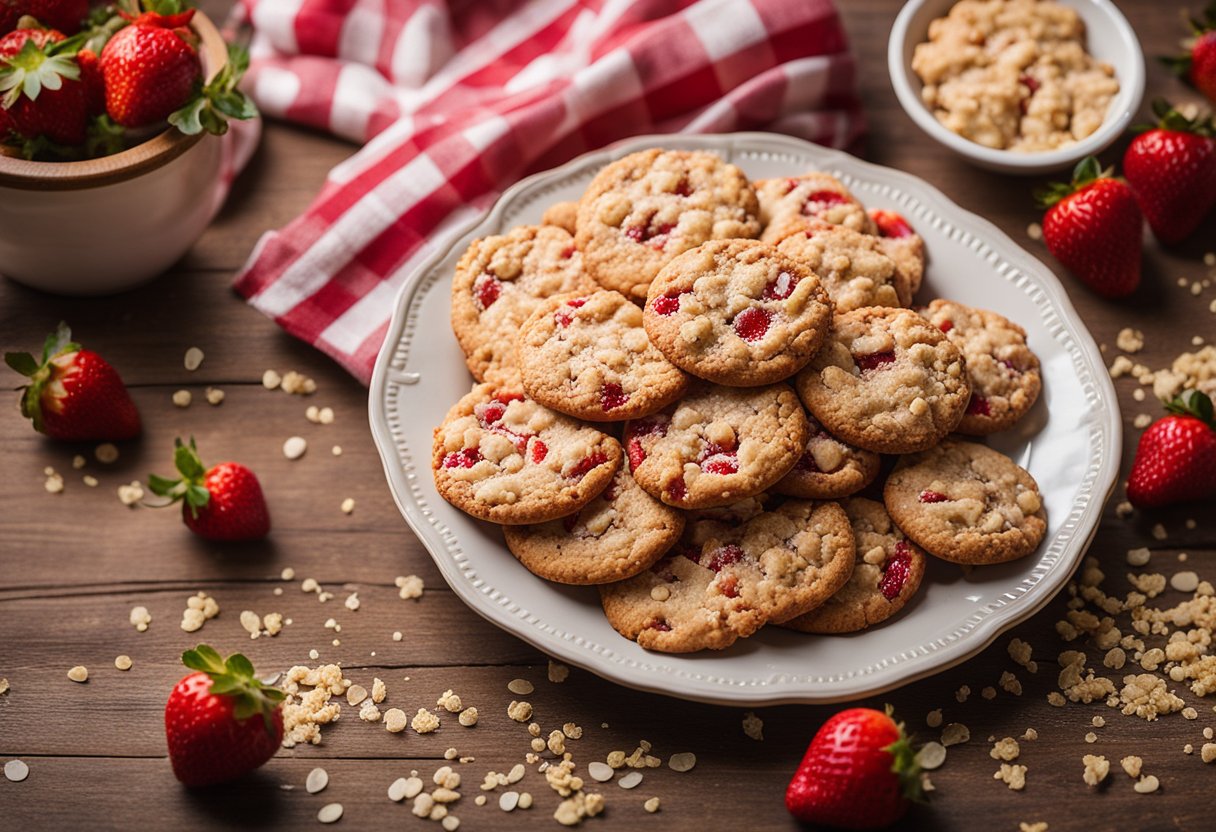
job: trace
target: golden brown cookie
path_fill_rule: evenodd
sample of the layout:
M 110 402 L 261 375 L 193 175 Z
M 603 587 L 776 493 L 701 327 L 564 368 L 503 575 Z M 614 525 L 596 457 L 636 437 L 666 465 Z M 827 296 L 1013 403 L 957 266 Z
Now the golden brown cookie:
M 1035 550 L 1046 532 L 1046 517 L 1041 494 L 1033 477 L 1004 454 L 980 444 L 958 440 L 949 440 L 929 450 L 901 458 L 884 486 L 884 504 L 889 514 L 903 532 L 927 552 L 945 560 L 972 565 L 1000 563 L 1024 557 Z
M 881 461 L 879 454 L 848 445 L 833 436 L 811 417 L 807 417 L 810 431 L 805 451 L 792 470 L 771 488 L 777 493 L 807 499 L 838 499 L 857 493 L 871 483 L 880 471 Z
M 527 399 L 518 388 L 506 388 L 492 382 L 478 385 L 454 405 L 434 434 L 432 465 L 436 487 L 443 499 L 476 518 L 503 524 L 536 524 L 578 511 L 604 490 L 621 464 L 622 450 L 617 440 Z
M 576 241 L 588 273 L 601 285 L 635 299 L 645 299 L 651 279 L 674 257 L 711 239 L 753 238 L 759 235 L 758 204 L 750 183 L 740 169 L 710 152 L 650 150 L 633 153 L 604 167 L 589 185 L 578 206 Z
M 504 536 L 509 549 L 524 566 L 539 577 L 559 583 L 581 585 L 610 583 L 627 579 L 651 567 L 678 541 L 686 525 L 683 513 L 656 500 L 639 487 L 623 465 L 606 489 L 583 508 L 568 516 L 537 525 L 503 527 Z
M 875 227 L 881 248 L 896 264 L 896 269 L 904 275 L 911 294 L 915 295 L 922 283 L 925 267 L 925 248 L 923 239 L 914 230 L 908 221 L 897 212 L 883 209 L 872 209 L 868 213 Z
M 925 555 L 916 545 L 910 542 L 892 521 L 882 503 L 864 498 L 851 498 L 840 503 L 850 520 L 856 545 L 856 563 L 849 581 L 822 605 L 808 613 L 785 622 L 783 626 L 806 633 L 833 634 L 857 632 L 885 621 L 900 611 L 919 588 L 925 570 Z
M 873 233 L 874 228 L 862 205 L 838 179 L 823 172 L 811 172 L 798 176 L 761 180 L 754 183 L 760 205 L 761 222 L 765 227 L 788 217 L 812 217 L 859 232 Z
M 642 324 L 642 310 L 618 292 L 602 290 L 586 295 L 566 295 L 544 301 L 522 326 L 517 341 L 517 361 L 526 392 L 545 406 L 576 417 L 595 422 L 634 419 L 659 411 L 683 395 L 690 379 L 651 343 Z
M 837 316 L 827 344 L 797 379 L 798 392 L 814 417 L 834 435 L 855 446 L 880 453 L 910 453 L 932 447 L 959 425 L 970 393 L 962 354 L 939 329 L 913 310 L 867 307 Z
M 644 326 L 653 344 L 676 365 L 698 377 L 724 385 L 749 387 L 767 385 L 787 378 L 803 367 L 820 347 L 830 325 L 833 306 L 814 272 L 768 245 L 751 239 L 708 242 L 675 258 L 662 269 L 652 283 L 644 314 Z

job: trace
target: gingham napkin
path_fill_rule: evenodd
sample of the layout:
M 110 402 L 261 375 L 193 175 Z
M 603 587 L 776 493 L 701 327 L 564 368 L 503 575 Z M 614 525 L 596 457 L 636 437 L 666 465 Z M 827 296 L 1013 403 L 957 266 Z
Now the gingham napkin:
M 398 285 L 446 233 L 488 207 L 502 190 L 520 178 L 621 138 L 651 132 L 723 132 L 764 128 L 832 146 L 846 146 L 863 127 L 854 87 L 854 64 L 839 17 L 830 0 L 329 0 L 245 0 L 237 13 L 254 29 L 253 60 L 246 87 L 264 114 L 327 130 L 366 146 L 331 171 L 321 193 L 300 217 L 281 230 L 264 234 L 235 283 L 237 291 L 294 335 L 320 348 L 366 384 L 385 333 Z

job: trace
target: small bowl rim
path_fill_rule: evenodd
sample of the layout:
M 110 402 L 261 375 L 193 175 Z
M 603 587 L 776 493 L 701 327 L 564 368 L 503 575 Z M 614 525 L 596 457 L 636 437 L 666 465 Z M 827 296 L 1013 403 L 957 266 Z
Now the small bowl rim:
M 904 60 L 904 49 L 911 35 L 911 21 L 925 5 L 934 0 L 908 0 L 901 9 L 892 27 L 888 42 L 888 68 L 893 88 L 902 108 L 922 131 L 960 155 L 987 168 L 1016 173 L 1034 174 L 1064 169 L 1086 157 L 1100 153 L 1117 140 L 1134 118 L 1143 101 L 1146 84 L 1146 70 L 1143 50 L 1128 20 L 1111 0 L 1085 0 L 1109 18 L 1119 33 L 1122 48 L 1131 50 L 1127 61 L 1119 60 L 1118 75 L 1122 91 L 1128 90 L 1127 105 L 1118 112 L 1109 111 L 1101 126 L 1088 137 L 1065 147 L 1047 151 L 1017 151 L 989 148 L 955 133 L 942 125 L 923 102 L 913 81 L 914 74 L 910 62 Z
M 0 153 L 0 187 L 28 190 L 74 190 L 104 186 L 135 178 L 165 165 L 185 153 L 205 137 L 203 133 L 188 136 L 171 126 L 147 140 L 118 153 L 93 159 L 63 162 L 33 161 Z M 190 26 L 200 37 L 199 51 L 207 81 L 213 78 L 227 62 L 227 46 L 215 25 L 202 11 L 196 9 Z

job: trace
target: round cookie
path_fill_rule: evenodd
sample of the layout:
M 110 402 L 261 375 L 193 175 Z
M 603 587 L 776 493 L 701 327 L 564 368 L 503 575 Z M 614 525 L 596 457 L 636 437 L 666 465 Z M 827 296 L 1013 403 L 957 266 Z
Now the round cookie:
M 506 377 L 515 366 L 514 345 L 518 328 L 545 298 L 569 292 L 590 292 L 599 287 L 582 271 L 581 258 L 569 233 L 553 226 L 525 226 L 512 229 L 506 234 L 474 240 L 457 265 L 452 285 L 451 324 L 471 372 L 480 382 L 492 375 Z
M 516 344 L 516 357 L 525 391 L 538 402 L 560 412 L 591 421 L 612 421 L 636 418 L 656 412 L 682 396 L 690 380 L 652 344 L 642 326 L 643 310 L 618 292 L 603 290 L 587 295 L 561 296 L 544 301 L 522 326 Z
M 924 241 L 903 216 L 893 211 L 882 209 L 871 209 L 868 213 L 875 226 L 881 249 L 895 262 L 897 270 L 904 275 L 912 295 L 918 291 L 922 283 L 925 265 L 925 252 Z
M 778 623 L 800 616 L 817 607 L 846 585 L 854 569 L 855 543 L 847 515 L 837 503 L 790 500 L 774 510 L 763 513 L 742 525 L 707 520 L 693 523 L 684 540 L 693 547 L 688 556 L 698 553 L 697 562 L 716 574 L 709 591 L 728 599 L 742 599 L 746 608 L 759 610 L 767 621 Z
M 694 386 L 687 398 L 660 413 L 626 424 L 624 435 L 632 475 L 645 490 L 668 505 L 692 510 L 727 505 L 762 492 L 791 470 L 805 446 L 808 428 L 806 416 L 791 388 L 782 384 L 761 388 L 728 388 L 701 383 Z
M 654 499 L 636 484 L 623 465 L 604 491 L 576 513 L 538 525 L 502 527 L 508 548 L 527 569 L 537 576 L 557 583 L 582 585 L 610 583 L 627 579 L 649 568 L 679 540 L 685 526 L 684 514 Z
M 628 580 L 599 587 L 602 607 L 609 622 L 616 631 L 645 649 L 669 653 L 685 653 L 708 649 L 720 650 L 752 634 L 766 622 L 759 610 L 747 608 L 741 598 L 727 598 L 710 590 L 710 586 L 717 578 L 716 574 L 683 554 L 678 544 L 676 552 L 665 557 L 649 569 Z
M 711 239 L 754 238 L 760 233 L 756 195 L 743 172 L 712 153 L 700 151 L 669 151 L 654 149 L 634 153 L 604 167 L 590 183 L 578 206 L 576 242 L 588 272 L 602 287 L 615 290 L 631 298 L 645 299 L 650 282 L 672 258 Z
M 856 632 L 883 622 L 901 610 L 919 587 L 925 570 L 925 554 L 896 527 L 880 502 L 863 498 L 851 498 L 841 504 L 850 521 L 856 544 L 856 565 L 848 582 L 822 605 L 808 613 L 785 622 L 783 626 L 806 633 L 833 634 Z
M 950 439 L 935 448 L 902 458 L 886 481 L 883 497 L 887 511 L 902 531 L 927 552 L 948 561 L 975 565 L 1001 563 L 1023 557 L 1035 550 L 1046 532 L 1046 517 L 1038 486 L 1031 475 L 1002 453 L 980 444 Z
M 851 446 L 835 438 L 812 418 L 808 418 L 810 434 L 803 454 L 790 472 L 773 486 L 772 490 L 780 494 L 806 499 L 839 499 L 856 493 L 870 484 L 878 474 L 881 464 L 881 457 L 876 453 Z
M 883 251 L 881 242 L 878 238 L 813 219 L 790 217 L 773 223 L 766 231 L 766 238 L 777 246 L 778 250 L 803 264 L 817 274 L 839 313 L 869 306 L 904 307 L 910 303 L 911 293 L 906 277 L 897 269 L 894 261 Z
M 957 431 L 964 434 L 985 435 L 1010 428 L 1033 406 L 1041 390 L 1042 384 L 1038 357 L 1027 347 L 1025 330 L 997 313 L 937 298 L 922 313 L 957 346 L 964 355 L 971 396 Z
M 816 217 L 829 223 L 865 233 L 874 233 L 873 223 L 861 204 L 839 180 L 828 174 L 820 172 L 809 172 L 799 176 L 762 180 L 753 183 L 759 200 L 761 224 L 765 226 L 789 217 Z
M 573 236 L 576 231 L 576 222 L 578 207 L 578 202 L 566 201 L 555 203 L 547 208 L 542 216 L 541 224 L 559 227 Z
M 606 488 L 621 464 L 621 447 L 615 439 L 550 410 L 525 397 L 519 390 L 488 383 L 476 386 L 450 409 L 443 423 L 434 432 L 432 464 L 436 489 L 445 500 L 474 517 L 502 524 L 534 524 L 561 517 L 579 510 Z
M 930 448 L 958 426 L 970 395 L 963 356 L 942 332 L 913 310 L 870 307 L 836 316 L 829 341 L 797 379 L 797 391 L 814 417 L 830 432 L 849 444 L 879 453 L 905 454 Z
M 814 271 L 762 242 L 747 240 L 712 241 L 679 256 L 666 265 L 651 284 L 643 321 L 652 342 L 677 366 L 704 379 L 730 386 L 762 386 L 790 377 L 806 364 L 822 344 L 831 322 L 832 304 Z

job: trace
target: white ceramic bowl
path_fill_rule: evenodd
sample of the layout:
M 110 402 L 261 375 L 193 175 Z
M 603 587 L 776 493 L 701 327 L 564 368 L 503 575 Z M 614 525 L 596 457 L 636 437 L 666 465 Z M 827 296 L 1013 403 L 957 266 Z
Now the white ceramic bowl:
M 0 274 L 44 291 L 70 295 L 101 295 L 125 290 L 162 273 L 186 252 L 210 222 L 219 206 L 213 195 L 221 164 L 221 140 L 211 135 L 186 136 L 172 127 L 144 142 L 115 155 L 79 162 L 36 162 L 0 155 Z M 226 62 L 226 46 L 212 23 L 197 11 L 191 25 L 201 38 L 200 55 L 206 77 L 211 78 Z
M 922 83 L 910 66 L 915 46 L 928 40 L 928 27 L 933 20 L 946 15 L 957 0 L 911 0 L 905 4 L 893 25 L 888 44 L 888 65 L 892 84 L 902 107 L 919 127 L 942 145 L 980 167 L 1007 173 L 1035 175 L 1069 169 L 1086 156 L 1096 155 L 1113 143 L 1129 125 L 1142 103 L 1145 86 L 1145 68 L 1143 52 L 1133 29 L 1111 0 L 1055 0 L 1061 4 L 1076 9 L 1087 29 L 1086 48 L 1090 54 L 1114 67 L 1120 86 L 1101 127 L 1087 138 L 1068 146 L 1051 151 L 1023 152 L 989 148 L 962 137 L 941 124 L 921 99 Z

